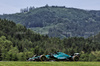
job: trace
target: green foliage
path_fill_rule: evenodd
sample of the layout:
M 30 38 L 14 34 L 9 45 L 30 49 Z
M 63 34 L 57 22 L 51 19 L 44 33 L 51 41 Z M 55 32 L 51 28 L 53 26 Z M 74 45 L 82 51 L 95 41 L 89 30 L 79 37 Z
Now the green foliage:
M 98 61 L 100 61 L 100 51 L 94 51 L 90 52 L 93 53 L 91 54 L 95 56 L 95 60 Z
M 100 11 L 89 11 L 80 9 L 72 8 L 68 8 L 64 6 L 50 6 L 46 5 L 46 6 L 38 8 L 31 7 L 29 8 L 21 9 L 21 13 L 12 14 L 8 14 L 0 15 L 0 18 L 5 19 L 11 20 L 19 24 L 21 24 L 27 27 L 27 28 L 31 28 L 32 29 L 36 32 L 42 34 L 46 34 L 51 37 L 58 37 L 63 38 L 72 36 L 71 37 L 79 36 L 78 37 L 82 36 L 80 37 L 84 37 L 86 38 L 96 34 L 100 31 L 100 25 L 99 27 L 100 21 Z M 70 31 L 70 35 L 69 33 Z
M 82 61 L 100 61 L 100 51 L 93 51 L 90 53 L 82 53 L 80 59 Z
M 55 51 L 59 51 L 64 52 L 70 55 L 71 54 L 75 53 L 77 52 L 82 53 L 80 59 L 82 61 L 100 61 L 100 58 L 97 57 L 100 57 L 100 43 L 98 42 L 92 41 L 92 39 L 90 38 L 85 39 L 81 37 L 77 37 L 67 38 L 62 39 L 54 37 L 49 38 L 47 35 L 43 35 L 37 34 L 31 30 L 30 29 L 26 29 L 26 27 L 19 24 L 16 25 L 16 24 L 11 21 L 5 20 L 1 20 L 0 18 L 0 60 L 3 61 L 24 61 L 36 54 L 38 55 L 45 54 L 54 53 Z

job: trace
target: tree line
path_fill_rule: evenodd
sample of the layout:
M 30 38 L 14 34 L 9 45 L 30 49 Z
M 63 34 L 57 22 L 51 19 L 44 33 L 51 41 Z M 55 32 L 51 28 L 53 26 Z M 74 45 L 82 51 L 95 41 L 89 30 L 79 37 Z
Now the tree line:
M 52 52 L 58 51 L 63 52 L 70 55 L 77 52 L 81 54 L 80 59 L 80 61 L 100 61 L 100 42 L 96 42 L 94 41 L 90 38 L 84 39 L 86 38 L 80 37 L 74 37 L 61 39 L 56 37 L 49 37 L 46 35 L 42 35 L 38 34 L 31 30 L 26 28 L 26 27 L 19 24 L 15 24 L 14 22 L 4 19 L 5 20 L 0 19 L 0 61 L 25 61 L 29 58 L 36 54 L 38 55 L 45 54 L 54 53 Z
M 46 6 L 35 8 L 37 7 L 31 6 L 33 7 L 29 7 L 22 9 L 21 8 L 21 13 L 9 14 L 0 15 L 0 18 L 5 19 L 7 19 L 13 21 L 17 24 L 21 24 L 27 27 L 27 28 L 31 28 L 33 30 L 38 33 L 45 34 L 46 34 L 51 37 L 58 37 L 63 38 L 67 38 L 70 36 L 66 33 L 69 32 L 70 32 L 72 36 L 72 37 L 79 36 L 86 38 L 90 37 L 91 35 L 95 35 L 99 33 L 100 29 L 100 25 L 99 27 L 100 21 L 100 11 L 90 10 L 92 11 L 85 10 L 74 8 L 68 8 L 64 6 L 54 6 L 44 5 Z

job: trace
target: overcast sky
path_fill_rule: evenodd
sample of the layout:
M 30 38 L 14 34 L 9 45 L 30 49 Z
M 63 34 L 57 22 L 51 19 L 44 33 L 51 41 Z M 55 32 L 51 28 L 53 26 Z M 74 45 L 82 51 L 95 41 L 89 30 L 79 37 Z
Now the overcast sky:
M 39 7 L 43 6 L 47 4 L 51 6 L 53 5 L 62 6 L 70 7 L 83 9 L 90 10 L 100 10 L 100 0 L 0 0 L 0 14 L 1 14 L 5 13 L 3 14 L 9 14 L 13 13 L 20 12 L 20 9 L 22 8 L 31 7 L 29 6 Z

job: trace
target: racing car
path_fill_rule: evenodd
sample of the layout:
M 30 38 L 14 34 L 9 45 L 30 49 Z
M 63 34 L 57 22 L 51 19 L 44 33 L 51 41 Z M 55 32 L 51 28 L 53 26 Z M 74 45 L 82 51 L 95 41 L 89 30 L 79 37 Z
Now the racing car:
M 28 61 L 78 61 L 80 56 L 79 53 L 75 53 L 72 55 L 68 55 L 62 52 L 54 52 L 56 53 L 51 54 L 53 53 L 47 55 L 43 55 L 37 56 L 36 55 L 31 58 L 28 59 Z

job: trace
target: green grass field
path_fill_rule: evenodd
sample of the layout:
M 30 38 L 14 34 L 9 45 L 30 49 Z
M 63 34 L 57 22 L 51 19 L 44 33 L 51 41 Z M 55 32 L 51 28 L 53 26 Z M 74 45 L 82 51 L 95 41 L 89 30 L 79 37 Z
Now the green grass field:
M 27 62 L 17 61 L 19 62 L 15 61 L 16 62 L 12 61 L 1 61 L 0 64 L 0 66 L 100 66 L 100 62 L 67 62 L 69 61 L 63 62 L 29 62 L 25 61 Z

